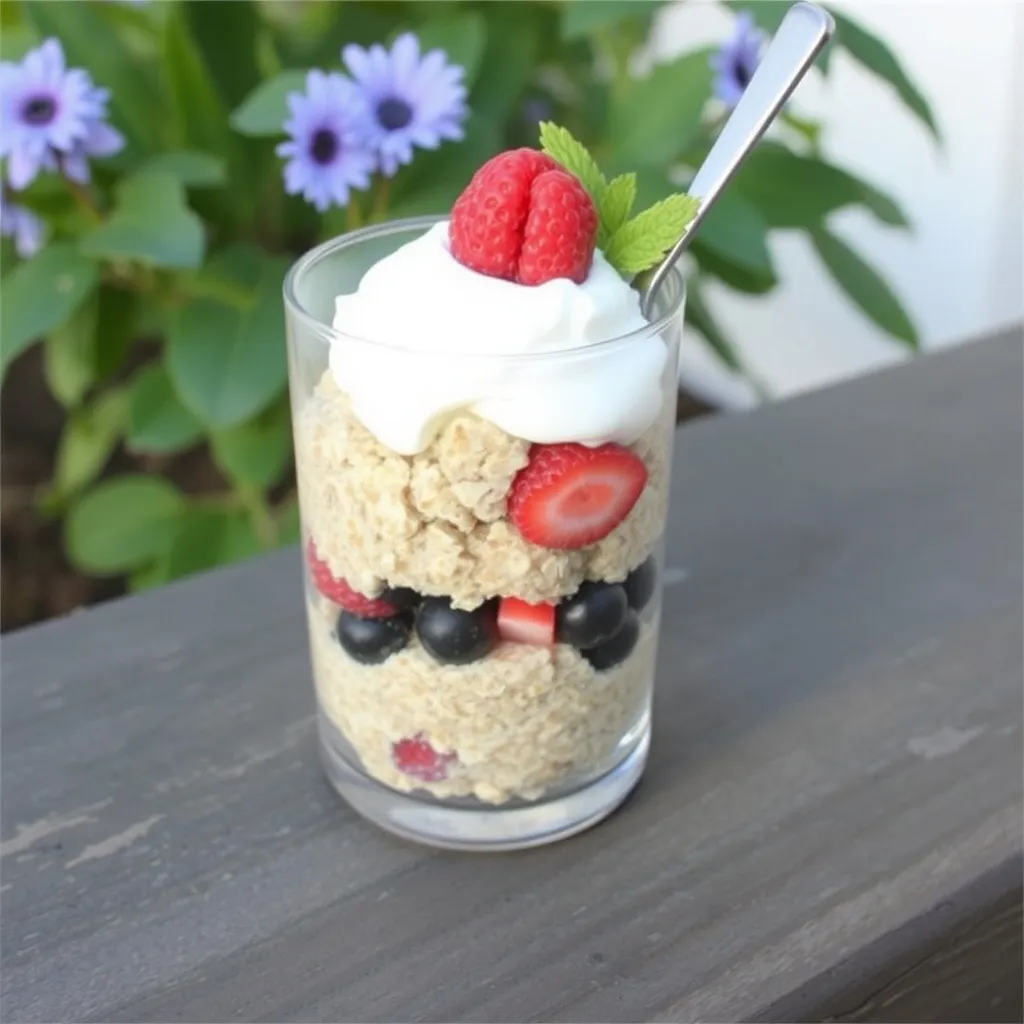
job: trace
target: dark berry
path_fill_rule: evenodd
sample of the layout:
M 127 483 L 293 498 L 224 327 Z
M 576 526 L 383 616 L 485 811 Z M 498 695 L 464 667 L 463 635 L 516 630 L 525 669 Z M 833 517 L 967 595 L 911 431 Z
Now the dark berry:
M 630 608 L 638 612 L 645 608 L 654 594 L 657 581 L 657 567 L 655 557 L 652 555 L 637 568 L 631 572 L 625 581 L 624 586 Z
M 416 607 L 422 599 L 421 595 L 411 588 L 405 587 L 397 587 L 395 588 L 385 588 L 379 596 L 379 598 L 401 611 L 412 609 Z
M 622 628 L 628 609 L 626 593 L 620 584 L 586 581 L 579 588 L 576 593 L 558 606 L 556 612 L 556 636 L 558 641 L 582 649 L 597 647 L 614 637 Z
M 355 660 L 364 664 L 378 664 L 407 646 L 413 623 L 413 613 L 403 612 L 387 618 L 371 618 L 359 616 L 347 611 L 342 611 L 338 619 L 336 631 L 337 638 L 343 649 Z
M 607 670 L 621 663 L 632 653 L 639 636 L 639 621 L 635 612 L 629 609 L 622 627 L 614 637 L 601 645 L 581 652 L 584 658 L 598 671 Z
M 496 616 L 497 604 L 493 600 L 471 611 L 454 609 L 446 597 L 426 597 L 416 611 L 416 628 L 422 646 L 438 661 L 451 664 L 466 664 L 484 657 L 498 642 L 498 632 Z

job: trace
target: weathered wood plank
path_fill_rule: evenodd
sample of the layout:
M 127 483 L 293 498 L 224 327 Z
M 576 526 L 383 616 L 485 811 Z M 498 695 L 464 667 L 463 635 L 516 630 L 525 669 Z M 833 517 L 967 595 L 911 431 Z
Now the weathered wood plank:
M 317 768 L 296 552 L 286 552 L 3 639 L 2 1010 L 4 1020 L 654 1021 L 788 1019 L 796 1006 L 851 1018 L 888 984 L 869 953 L 889 935 L 915 935 L 945 902 L 973 913 L 978 878 L 1002 878 L 996 898 L 1007 899 L 1021 845 L 1022 593 L 1021 332 L 743 416 L 699 422 L 681 431 L 653 755 L 647 778 L 622 813 L 582 837 L 530 853 L 476 858 L 408 847 L 361 823 L 332 797 Z

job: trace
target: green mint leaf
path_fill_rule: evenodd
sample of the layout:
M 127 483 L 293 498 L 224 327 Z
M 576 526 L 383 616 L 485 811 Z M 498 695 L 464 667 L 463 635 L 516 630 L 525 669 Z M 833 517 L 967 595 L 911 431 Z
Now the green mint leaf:
M 569 131 L 551 122 L 540 122 L 540 138 L 542 150 L 579 179 L 590 195 L 596 208 L 600 211 L 607 186 L 607 181 L 593 158 L 583 145 L 571 135 Z
M 600 225 L 598 245 L 604 247 L 612 237 L 627 221 L 636 197 L 637 187 L 637 177 L 634 172 L 615 177 L 608 185 L 599 209 Z
M 620 273 L 631 276 L 653 266 L 676 242 L 684 229 L 697 213 L 699 202 L 697 198 L 681 194 L 675 194 L 647 209 L 620 227 L 611 238 L 604 253 L 605 257 Z

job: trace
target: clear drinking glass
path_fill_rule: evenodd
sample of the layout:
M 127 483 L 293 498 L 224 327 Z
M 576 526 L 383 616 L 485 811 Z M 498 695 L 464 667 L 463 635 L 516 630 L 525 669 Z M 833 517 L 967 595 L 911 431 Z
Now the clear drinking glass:
M 439 847 L 504 850 L 547 843 L 599 822 L 623 801 L 643 773 L 650 736 L 650 711 L 661 602 L 661 576 L 675 418 L 678 349 L 683 325 L 684 285 L 674 273 L 659 293 L 655 319 L 647 328 L 582 349 L 508 357 L 454 356 L 544 401 L 559 401 L 549 382 L 582 380 L 616 349 L 663 357 L 659 411 L 653 424 L 631 447 L 647 464 L 648 484 L 628 517 L 601 542 L 577 551 L 554 551 L 527 543 L 505 517 L 504 497 L 530 446 L 467 412 L 454 412 L 426 452 L 407 457 L 385 447 L 356 419 L 328 364 L 332 345 L 368 365 L 378 360 L 383 400 L 400 401 L 403 388 L 419 388 L 431 357 L 348 336 L 332 327 L 335 295 L 354 292 L 370 266 L 432 227 L 438 218 L 417 218 L 352 232 L 313 249 L 292 267 L 284 286 L 290 383 L 305 562 L 305 596 L 323 764 L 334 787 L 357 811 L 389 831 Z M 441 664 L 422 645 L 419 598 L 447 598 L 491 622 L 499 596 L 556 602 L 570 597 L 585 579 L 624 584 L 632 609 L 620 633 L 600 652 L 495 641 L 488 624 L 488 652 L 467 664 Z M 321 574 L 340 580 L 371 599 L 382 595 L 403 608 L 386 626 L 371 622 L 368 642 L 379 652 L 369 664 L 353 659 L 339 641 L 341 609 L 317 582 Z M 359 621 L 344 628 L 348 644 L 361 642 Z

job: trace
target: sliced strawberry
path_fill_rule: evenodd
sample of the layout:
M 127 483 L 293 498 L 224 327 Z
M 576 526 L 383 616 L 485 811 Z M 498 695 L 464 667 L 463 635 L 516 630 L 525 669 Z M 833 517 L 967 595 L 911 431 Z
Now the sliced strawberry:
M 436 782 L 444 780 L 447 776 L 449 767 L 458 761 L 457 754 L 453 752 L 440 753 L 433 748 L 421 732 L 415 736 L 397 741 L 392 748 L 392 758 L 396 768 L 404 773 L 427 782 Z
M 385 600 L 367 597 L 355 590 L 343 579 L 333 576 L 326 562 L 319 558 L 314 542 L 311 538 L 306 549 L 307 561 L 312 579 L 317 590 L 324 596 L 349 612 L 365 618 L 385 618 L 397 614 L 401 609 Z
M 639 499 L 647 480 L 646 466 L 636 454 L 621 445 L 610 443 L 594 448 L 575 443 L 532 446 L 528 463 L 514 478 L 508 498 L 508 516 L 527 540 L 544 547 L 562 550 L 581 548 L 601 540 L 623 521 Z
M 503 597 L 500 601 L 497 620 L 500 638 L 505 641 L 542 646 L 554 645 L 555 640 L 555 606 L 547 603 L 533 604 L 514 597 Z

